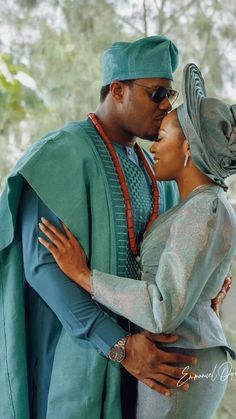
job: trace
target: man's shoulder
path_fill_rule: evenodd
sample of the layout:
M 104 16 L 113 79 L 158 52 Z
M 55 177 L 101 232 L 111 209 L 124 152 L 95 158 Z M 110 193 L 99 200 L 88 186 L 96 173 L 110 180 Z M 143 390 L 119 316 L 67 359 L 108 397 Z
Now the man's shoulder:
M 39 161 L 47 160 L 51 162 L 51 164 L 56 161 L 58 165 L 62 160 L 75 159 L 83 160 L 84 158 L 91 157 L 91 152 L 92 142 L 88 130 L 88 120 L 82 120 L 75 122 L 71 122 L 56 130 L 47 133 L 36 142 L 25 152 L 16 165 L 14 172 L 21 171 L 23 167 L 24 167 L 31 163 L 35 164 Z
M 67 123 L 62 127 L 56 130 L 48 132 L 37 141 L 31 148 L 36 148 L 42 146 L 46 143 L 52 141 L 56 141 L 60 144 L 66 143 L 70 142 L 72 146 L 74 141 L 76 145 L 79 141 L 80 146 L 84 146 L 88 145 L 88 138 L 90 138 L 88 127 L 89 125 L 88 120 L 83 120 L 77 121 Z

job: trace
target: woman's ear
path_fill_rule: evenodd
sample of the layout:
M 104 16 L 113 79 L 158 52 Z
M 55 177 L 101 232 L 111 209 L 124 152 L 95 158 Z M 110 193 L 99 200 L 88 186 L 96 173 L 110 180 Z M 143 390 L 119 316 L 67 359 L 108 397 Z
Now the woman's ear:
M 190 146 L 188 141 L 185 137 L 183 147 L 184 149 L 184 153 L 186 154 L 187 152 L 190 156 L 191 155 L 190 148 Z

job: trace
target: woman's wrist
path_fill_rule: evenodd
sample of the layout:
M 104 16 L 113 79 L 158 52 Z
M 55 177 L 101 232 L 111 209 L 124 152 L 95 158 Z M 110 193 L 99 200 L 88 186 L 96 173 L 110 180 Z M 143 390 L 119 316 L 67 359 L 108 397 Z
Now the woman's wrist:
M 79 272 L 76 279 L 76 283 L 84 289 L 91 294 L 91 285 L 90 281 L 91 271 L 87 268 L 82 271 Z

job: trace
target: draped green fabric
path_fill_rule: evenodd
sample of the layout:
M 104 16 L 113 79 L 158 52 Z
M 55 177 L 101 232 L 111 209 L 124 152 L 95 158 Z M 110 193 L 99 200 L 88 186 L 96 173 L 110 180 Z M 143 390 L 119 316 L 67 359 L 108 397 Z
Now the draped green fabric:
M 0 418 L 9 419 L 29 419 L 27 381 L 26 340 L 24 306 L 24 278 L 20 234 L 17 219 L 21 196 L 26 180 L 42 200 L 69 228 L 80 240 L 90 260 L 91 268 L 117 275 L 117 255 L 114 213 L 109 182 L 100 153 L 92 137 L 100 138 L 90 122 L 86 120 L 79 123 L 72 123 L 57 131 L 49 133 L 39 141 L 21 158 L 9 179 L 0 199 L 0 366 L 0 385 L 1 391 Z M 47 419 L 108 419 L 121 419 L 120 390 L 120 366 L 108 360 L 94 349 L 87 341 L 72 337 L 62 328 L 55 354 L 48 398 L 48 406 Z M 167 183 L 169 197 L 168 206 L 176 202 L 177 194 L 173 183 Z M 106 159 L 114 170 L 109 154 Z
M 116 245 L 114 237 L 114 223 L 108 184 L 100 158 L 90 138 L 86 133 L 81 124 L 76 123 L 66 126 L 63 130 L 49 134 L 29 150 L 18 163 L 15 170 L 9 179 L 0 201 L 0 218 L 1 222 L 0 251 L 1 262 L 0 281 L 0 342 L 0 383 L 2 391 L 0 407 L 0 417 L 7 419 L 29 419 L 26 365 L 23 283 L 24 279 L 21 258 L 21 245 L 17 228 L 17 211 L 19 206 L 21 191 L 26 180 L 50 209 L 64 222 L 68 225 L 72 232 L 79 237 L 91 261 L 91 265 L 108 272 L 116 273 Z M 99 419 L 103 411 L 103 418 L 109 418 L 111 413 L 114 419 L 120 419 L 121 415 L 119 394 L 120 380 L 120 372 L 119 365 L 112 363 L 102 356 L 85 341 L 76 342 L 63 330 L 56 348 L 48 402 L 48 418 L 53 419 L 58 417 L 66 419 L 92 418 Z M 110 388 L 102 405 L 104 387 Z M 84 199 L 90 190 L 90 200 Z M 89 209 L 97 207 L 92 215 Z

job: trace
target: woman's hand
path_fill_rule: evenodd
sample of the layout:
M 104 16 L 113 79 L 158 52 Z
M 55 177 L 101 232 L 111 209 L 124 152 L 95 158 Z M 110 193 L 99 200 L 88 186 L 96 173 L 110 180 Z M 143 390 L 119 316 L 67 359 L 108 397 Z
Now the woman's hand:
M 66 235 L 64 234 L 56 227 L 45 218 L 41 218 L 42 223 L 39 223 L 39 227 L 42 232 L 50 239 L 51 243 L 41 237 L 38 238 L 39 242 L 49 250 L 60 268 L 65 274 L 67 276 L 91 294 L 90 275 L 90 270 L 88 269 L 86 256 L 84 251 L 78 240 L 77 240 L 64 223 L 63 225 Z

